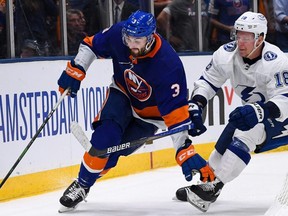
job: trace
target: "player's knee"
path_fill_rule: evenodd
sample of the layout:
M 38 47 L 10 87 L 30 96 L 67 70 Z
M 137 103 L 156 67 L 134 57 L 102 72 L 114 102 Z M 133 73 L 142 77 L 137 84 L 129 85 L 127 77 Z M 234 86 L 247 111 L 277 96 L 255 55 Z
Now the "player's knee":
M 236 155 L 246 164 L 248 164 L 251 158 L 250 151 L 249 147 L 243 142 L 239 139 L 235 137 L 234 138 L 233 140 L 228 147 L 228 149 Z
M 122 135 L 123 133 L 121 127 L 115 121 L 111 120 L 103 120 L 98 122 L 94 124 L 93 123 L 94 131 L 91 138 L 91 142 L 93 146 L 97 149 L 103 149 L 120 144 Z

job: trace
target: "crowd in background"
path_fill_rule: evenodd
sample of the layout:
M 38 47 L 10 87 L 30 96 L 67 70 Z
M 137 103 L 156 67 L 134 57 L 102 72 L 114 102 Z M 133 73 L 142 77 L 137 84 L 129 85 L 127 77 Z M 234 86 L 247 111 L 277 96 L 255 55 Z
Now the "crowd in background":
M 256 11 L 253 7 L 253 0 L 154 0 L 153 12 L 157 20 L 157 30 L 173 47 L 178 52 L 211 52 L 217 49 L 221 45 L 230 41 L 230 32 L 233 27 L 234 22 L 244 11 Z M 19 58 L 38 56 L 59 56 L 63 55 L 60 25 L 61 27 L 59 4 L 59 0 L 13 0 L 14 35 L 15 37 L 15 56 Z M 76 54 L 80 43 L 84 37 L 92 35 L 114 23 L 127 19 L 131 13 L 139 9 L 149 11 L 147 4 L 150 1 L 138 0 L 66 0 L 66 13 L 67 33 L 68 55 L 72 56 Z M 263 13 L 266 17 L 268 21 L 268 32 L 266 40 L 277 45 L 284 51 L 288 51 L 288 0 L 257 0 L 257 11 Z M 6 0 L 0 0 L 0 59 L 7 59 Z M 112 1 L 112 7 L 105 7 L 107 1 Z M 201 15 L 197 16 L 197 6 L 201 7 Z M 109 16 L 112 17 L 113 23 L 109 22 Z M 199 29 L 202 31 L 199 35 Z

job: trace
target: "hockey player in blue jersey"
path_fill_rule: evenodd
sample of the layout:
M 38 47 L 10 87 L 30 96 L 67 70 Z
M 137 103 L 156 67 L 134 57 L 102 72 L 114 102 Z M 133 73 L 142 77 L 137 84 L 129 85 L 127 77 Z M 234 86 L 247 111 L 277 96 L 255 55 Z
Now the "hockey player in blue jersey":
M 91 37 L 86 37 L 80 45 L 78 53 L 74 59 L 67 63 L 67 67 L 58 80 L 60 93 L 69 87 L 71 88 L 70 96 L 75 97 L 90 65 L 97 58 L 112 58 L 113 66 L 113 78 L 104 104 L 93 125 L 94 131 L 91 138 L 92 145 L 97 149 L 103 149 L 133 140 L 153 135 L 157 129 L 174 128 L 193 122 L 196 127 L 188 131 L 181 132 L 172 136 L 173 143 L 176 151 L 176 160 L 181 167 L 186 180 L 190 181 L 192 177 L 192 170 L 198 170 L 204 180 L 214 179 L 214 175 L 207 163 L 200 155 L 195 152 L 188 134 L 195 136 L 206 130 L 199 112 L 188 108 L 186 79 L 182 62 L 171 46 L 156 33 L 156 21 L 152 14 L 140 11 L 136 11 L 125 21 L 118 23 Z M 95 182 L 112 168 L 116 166 L 119 157 L 128 155 L 134 152 L 136 148 L 131 148 L 99 157 L 90 156 L 88 152 L 84 154 L 77 180 L 69 186 L 60 199 L 61 206 L 60 212 L 73 209 L 86 198 L 90 188 Z M 100 74 L 101 71 L 94 71 Z
M 235 92 L 242 100 L 243 106 L 238 107 L 229 114 L 229 122 L 216 143 L 215 148 L 209 158 L 208 163 L 213 170 L 216 177 L 214 181 L 185 187 L 181 188 L 176 191 L 176 196 L 179 200 L 188 201 L 202 211 L 207 211 L 211 203 L 216 201 L 224 185 L 237 177 L 248 164 L 251 158 L 250 152 L 254 152 L 258 153 L 273 149 L 288 144 L 288 60 L 286 55 L 277 47 L 265 41 L 265 37 L 267 32 L 267 22 L 265 17 L 261 13 L 245 12 L 235 21 L 234 28 L 235 28 L 234 35 L 235 41 L 224 45 L 214 52 L 212 60 L 206 68 L 199 80 L 194 83 L 194 90 L 192 94 L 192 101 L 202 108 L 206 105 L 208 100 L 214 96 L 219 88 L 229 79 Z

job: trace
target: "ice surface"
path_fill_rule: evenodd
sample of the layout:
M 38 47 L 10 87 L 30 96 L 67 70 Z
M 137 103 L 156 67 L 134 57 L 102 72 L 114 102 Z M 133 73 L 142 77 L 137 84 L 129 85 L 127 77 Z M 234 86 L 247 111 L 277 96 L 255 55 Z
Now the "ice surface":
M 164 168 L 133 175 L 97 182 L 91 189 L 86 202 L 81 203 L 77 209 L 73 212 L 58 214 L 59 205 L 58 201 L 64 190 L 53 192 L 31 197 L 0 203 L 0 216 L 60 216 L 65 215 L 90 216 L 105 216 L 109 215 L 116 216 L 144 216 L 203 215 L 226 216 L 250 216 L 263 215 L 270 206 L 281 189 L 286 173 L 288 173 L 288 152 L 253 155 L 249 165 L 238 178 L 224 186 L 221 194 L 216 202 L 211 205 L 209 210 L 205 213 L 201 212 L 188 203 L 172 200 L 177 189 L 178 188 L 189 184 L 185 180 L 179 167 Z

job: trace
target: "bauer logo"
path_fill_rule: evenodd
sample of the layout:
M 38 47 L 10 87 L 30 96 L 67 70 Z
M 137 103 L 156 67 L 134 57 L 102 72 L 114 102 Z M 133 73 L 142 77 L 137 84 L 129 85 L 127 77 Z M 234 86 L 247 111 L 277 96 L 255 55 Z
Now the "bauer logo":
M 107 150 L 108 155 L 110 153 L 112 153 L 127 149 L 128 148 L 130 148 L 130 144 L 129 142 L 127 143 L 122 144 L 115 146 L 111 147 L 110 146 Z
M 273 52 L 269 51 L 264 54 L 264 59 L 267 61 L 271 61 L 277 58 L 277 54 Z

